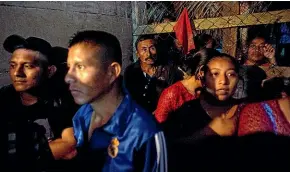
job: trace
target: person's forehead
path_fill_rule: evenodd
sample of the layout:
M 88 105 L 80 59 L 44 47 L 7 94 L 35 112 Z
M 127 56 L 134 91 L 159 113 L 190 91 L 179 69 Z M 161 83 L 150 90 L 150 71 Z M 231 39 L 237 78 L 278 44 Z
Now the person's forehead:
M 103 54 L 105 50 L 102 46 L 96 45 L 92 45 L 84 43 L 80 43 L 82 44 L 77 44 L 69 48 L 68 57 L 68 61 L 74 59 L 74 61 L 80 61 L 95 60 L 99 60 L 100 58 Z
M 147 40 L 143 40 L 138 43 L 138 46 L 148 46 L 155 45 L 155 40 L 151 39 L 145 39 Z
M 210 60 L 208 64 L 209 68 L 214 67 L 219 67 L 221 69 L 230 68 L 234 68 L 234 64 L 232 62 L 229 58 L 221 57 L 217 57 L 213 58 L 212 60 Z
M 20 49 L 15 50 L 12 54 L 11 61 L 16 60 L 22 60 L 34 62 L 35 61 L 39 61 L 41 60 L 40 55 L 40 53 L 39 52 L 27 49 L 22 48 Z
M 69 48 L 68 51 L 69 49 L 68 53 L 70 53 L 78 51 L 84 51 L 93 52 L 97 52 L 101 51 L 105 49 L 102 45 L 98 44 L 94 44 L 87 42 L 82 42 L 77 44 L 76 44 Z
M 260 44 L 265 43 L 265 39 L 261 38 L 256 38 L 250 43 L 253 44 Z

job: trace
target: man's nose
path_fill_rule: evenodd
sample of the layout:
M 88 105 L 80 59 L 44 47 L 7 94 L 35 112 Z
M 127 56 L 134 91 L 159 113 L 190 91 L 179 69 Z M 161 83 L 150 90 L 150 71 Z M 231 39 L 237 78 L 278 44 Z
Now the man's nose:
M 150 56 L 152 54 L 150 50 L 148 48 L 145 52 L 146 56 Z
M 23 66 L 17 66 L 14 72 L 14 75 L 17 77 L 24 77 L 25 76 L 25 72 L 24 71 Z
M 228 79 L 225 73 L 224 75 L 220 75 L 219 79 L 219 83 L 224 85 L 228 83 Z
M 72 68 L 70 68 L 67 72 L 66 76 L 65 77 L 65 82 L 68 84 L 70 84 L 74 82 L 75 80 L 73 74 L 74 76 L 74 72 Z

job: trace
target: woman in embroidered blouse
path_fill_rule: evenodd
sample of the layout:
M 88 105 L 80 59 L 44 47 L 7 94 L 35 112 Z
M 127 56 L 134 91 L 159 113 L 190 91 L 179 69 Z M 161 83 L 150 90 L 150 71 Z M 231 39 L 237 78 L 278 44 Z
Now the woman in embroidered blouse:
M 203 90 L 199 99 L 189 101 L 184 104 L 178 109 L 170 114 L 168 120 L 164 125 L 166 134 L 174 140 L 185 139 L 188 137 L 195 139 L 209 135 L 216 135 L 225 136 L 236 135 L 240 136 L 260 132 L 271 132 L 280 135 L 286 135 L 290 136 L 290 97 L 253 103 L 241 103 L 232 98 L 232 96 L 236 88 L 238 77 L 238 73 L 239 65 L 234 58 L 226 54 L 219 54 L 217 55 L 209 56 L 204 66 L 200 68 L 199 73 L 203 86 Z
M 278 99 L 248 104 L 241 110 L 239 116 L 238 131 L 238 135 L 241 136 L 255 133 L 260 132 L 269 132 L 274 133 L 278 135 L 283 135 L 290 136 L 290 96 L 285 98 Z
M 289 99 L 270 100 L 268 101 L 249 104 L 244 104 L 239 102 L 232 98 L 234 92 L 238 81 L 238 73 L 239 65 L 234 58 L 226 54 L 220 54 L 208 58 L 204 66 L 200 68 L 200 73 L 203 86 L 203 89 L 199 98 L 185 103 L 177 110 L 170 114 L 168 119 L 164 124 L 164 131 L 167 137 L 169 154 L 170 154 L 169 163 L 173 169 L 179 169 L 184 167 L 195 166 L 194 161 L 188 166 L 184 163 L 187 158 L 179 155 L 189 154 L 199 145 L 207 145 L 208 147 L 204 146 L 205 149 L 210 148 L 210 143 L 198 142 L 209 136 L 240 136 L 261 131 L 277 133 L 278 134 L 290 135 L 289 118 L 290 120 L 290 103 Z M 191 160 L 195 158 L 192 154 Z
M 197 98 L 200 92 L 201 85 L 202 87 L 200 76 L 197 74 L 200 67 L 203 66 L 208 56 L 212 56 L 218 53 L 215 49 L 204 49 L 196 53 L 196 54 L 189 56 L 182 60 L 181 65 L 178 66 L 178 68 L 183 74 L 184 79 L 181 81 L 179 81 L 167 88 L 162 92 L 158 102 L 157 108 L 154 113 L 156 118 L 159 123 L 162 123 L 166 121 L 170 113 L 176 110 L 184 104 L 184 103 Z
M 170 143 L 171 142 L 175 142 L 181 139 L 187 139 L 187 137 L 198 139 L 208 135 L 232 135 L 235 131 L 234 121 L 236 121 L 235 114 L 238 108 L 238 102 L 231 97 L 234 93 L 238 80 L 239 65 L 235 59 L 228 55 L 217 52 L 208 56 L 200 67 L 196 75 L 199 76 L 202 83 L 202 91 L 199 98 L 197 99 L 186 102 L 181 107 L 169 114 L 168 119 L 163 123 L 164 131 Z

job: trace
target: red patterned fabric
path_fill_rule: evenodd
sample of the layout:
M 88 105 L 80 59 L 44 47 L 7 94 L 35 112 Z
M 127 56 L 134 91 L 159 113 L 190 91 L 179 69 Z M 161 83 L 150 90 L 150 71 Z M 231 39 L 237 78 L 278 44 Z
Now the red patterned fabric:
M 155 112 L 155 116 L 158 122 L 161 123 L 165 121 L 168 117 L 169 113 L 170 113 L 176 110 L 180 107 L 186 102 L 197 98 L 193 95 L 187 91 L 187 90 L 181 82 L 180 80 L 179 82 L 178 82 L 167 88 L 163 91 L 159 99 L 156 111 Z
M 270 100 L 268 101 L 262 102 L 249 104 L 245 105 L 245 106 L 240 112 L 238 135 L 241 136 L 258 132 L 270 132 L 277 133 L 277 134 L 290 136 L 290 125 L 280 108 L 278 101 L 279 100 Z M 271 121 L 271 119 L 267 113 L 265 108 L 264 108 L 263 104 L 267 104 L 271 109 L 274 121 Z

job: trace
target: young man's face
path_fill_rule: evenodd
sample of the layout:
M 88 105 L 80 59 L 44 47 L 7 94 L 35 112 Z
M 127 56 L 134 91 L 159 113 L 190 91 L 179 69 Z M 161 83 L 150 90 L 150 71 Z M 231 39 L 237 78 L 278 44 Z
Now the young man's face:
M 16 91 L 21 92 L 29 91 L 30 90 L 39 86 L 42 80 L 45 76 L 44 75 L 44 68 L 43 59 L 40 58 L 40 53 L 38 52 L 26 49 L 18 49 L 13 52 L 13 53 L 9 63 L 10 63 L 9 72 L 12 83 Z
M 265 39 L 261 38 L 256 38 L 253 40 L 252 41 L 249 46 L 248 53 L 248 58 L 249 60 L 254 62 L 258 62 L 264 59 L 264 52 L 265 42 L 266 44 Z
M 155 44 L 155 41 L 152 39 L 148 39 L 146 40 L 140 41 L 137 46 L 137 55 L 139 58 L 141 63 L 150 64 L 154 64 L 157 59 L 156 60 L 157 52 Z
M 90 103 L 102 96 L 110 87 L 110 80 L 107 73 L 106 65 L 101 62 L 101 56 L 104 51 L 102 47 L 95 45 L 95 46 L 88 43 L 79 43 L 72 46 L 69 50 L 67 62 L 68 68 L 68 72 L 64 80 L 69 84 L 69 88 L 74 99 L 76 103 L 81 105 L 83 104 Z

